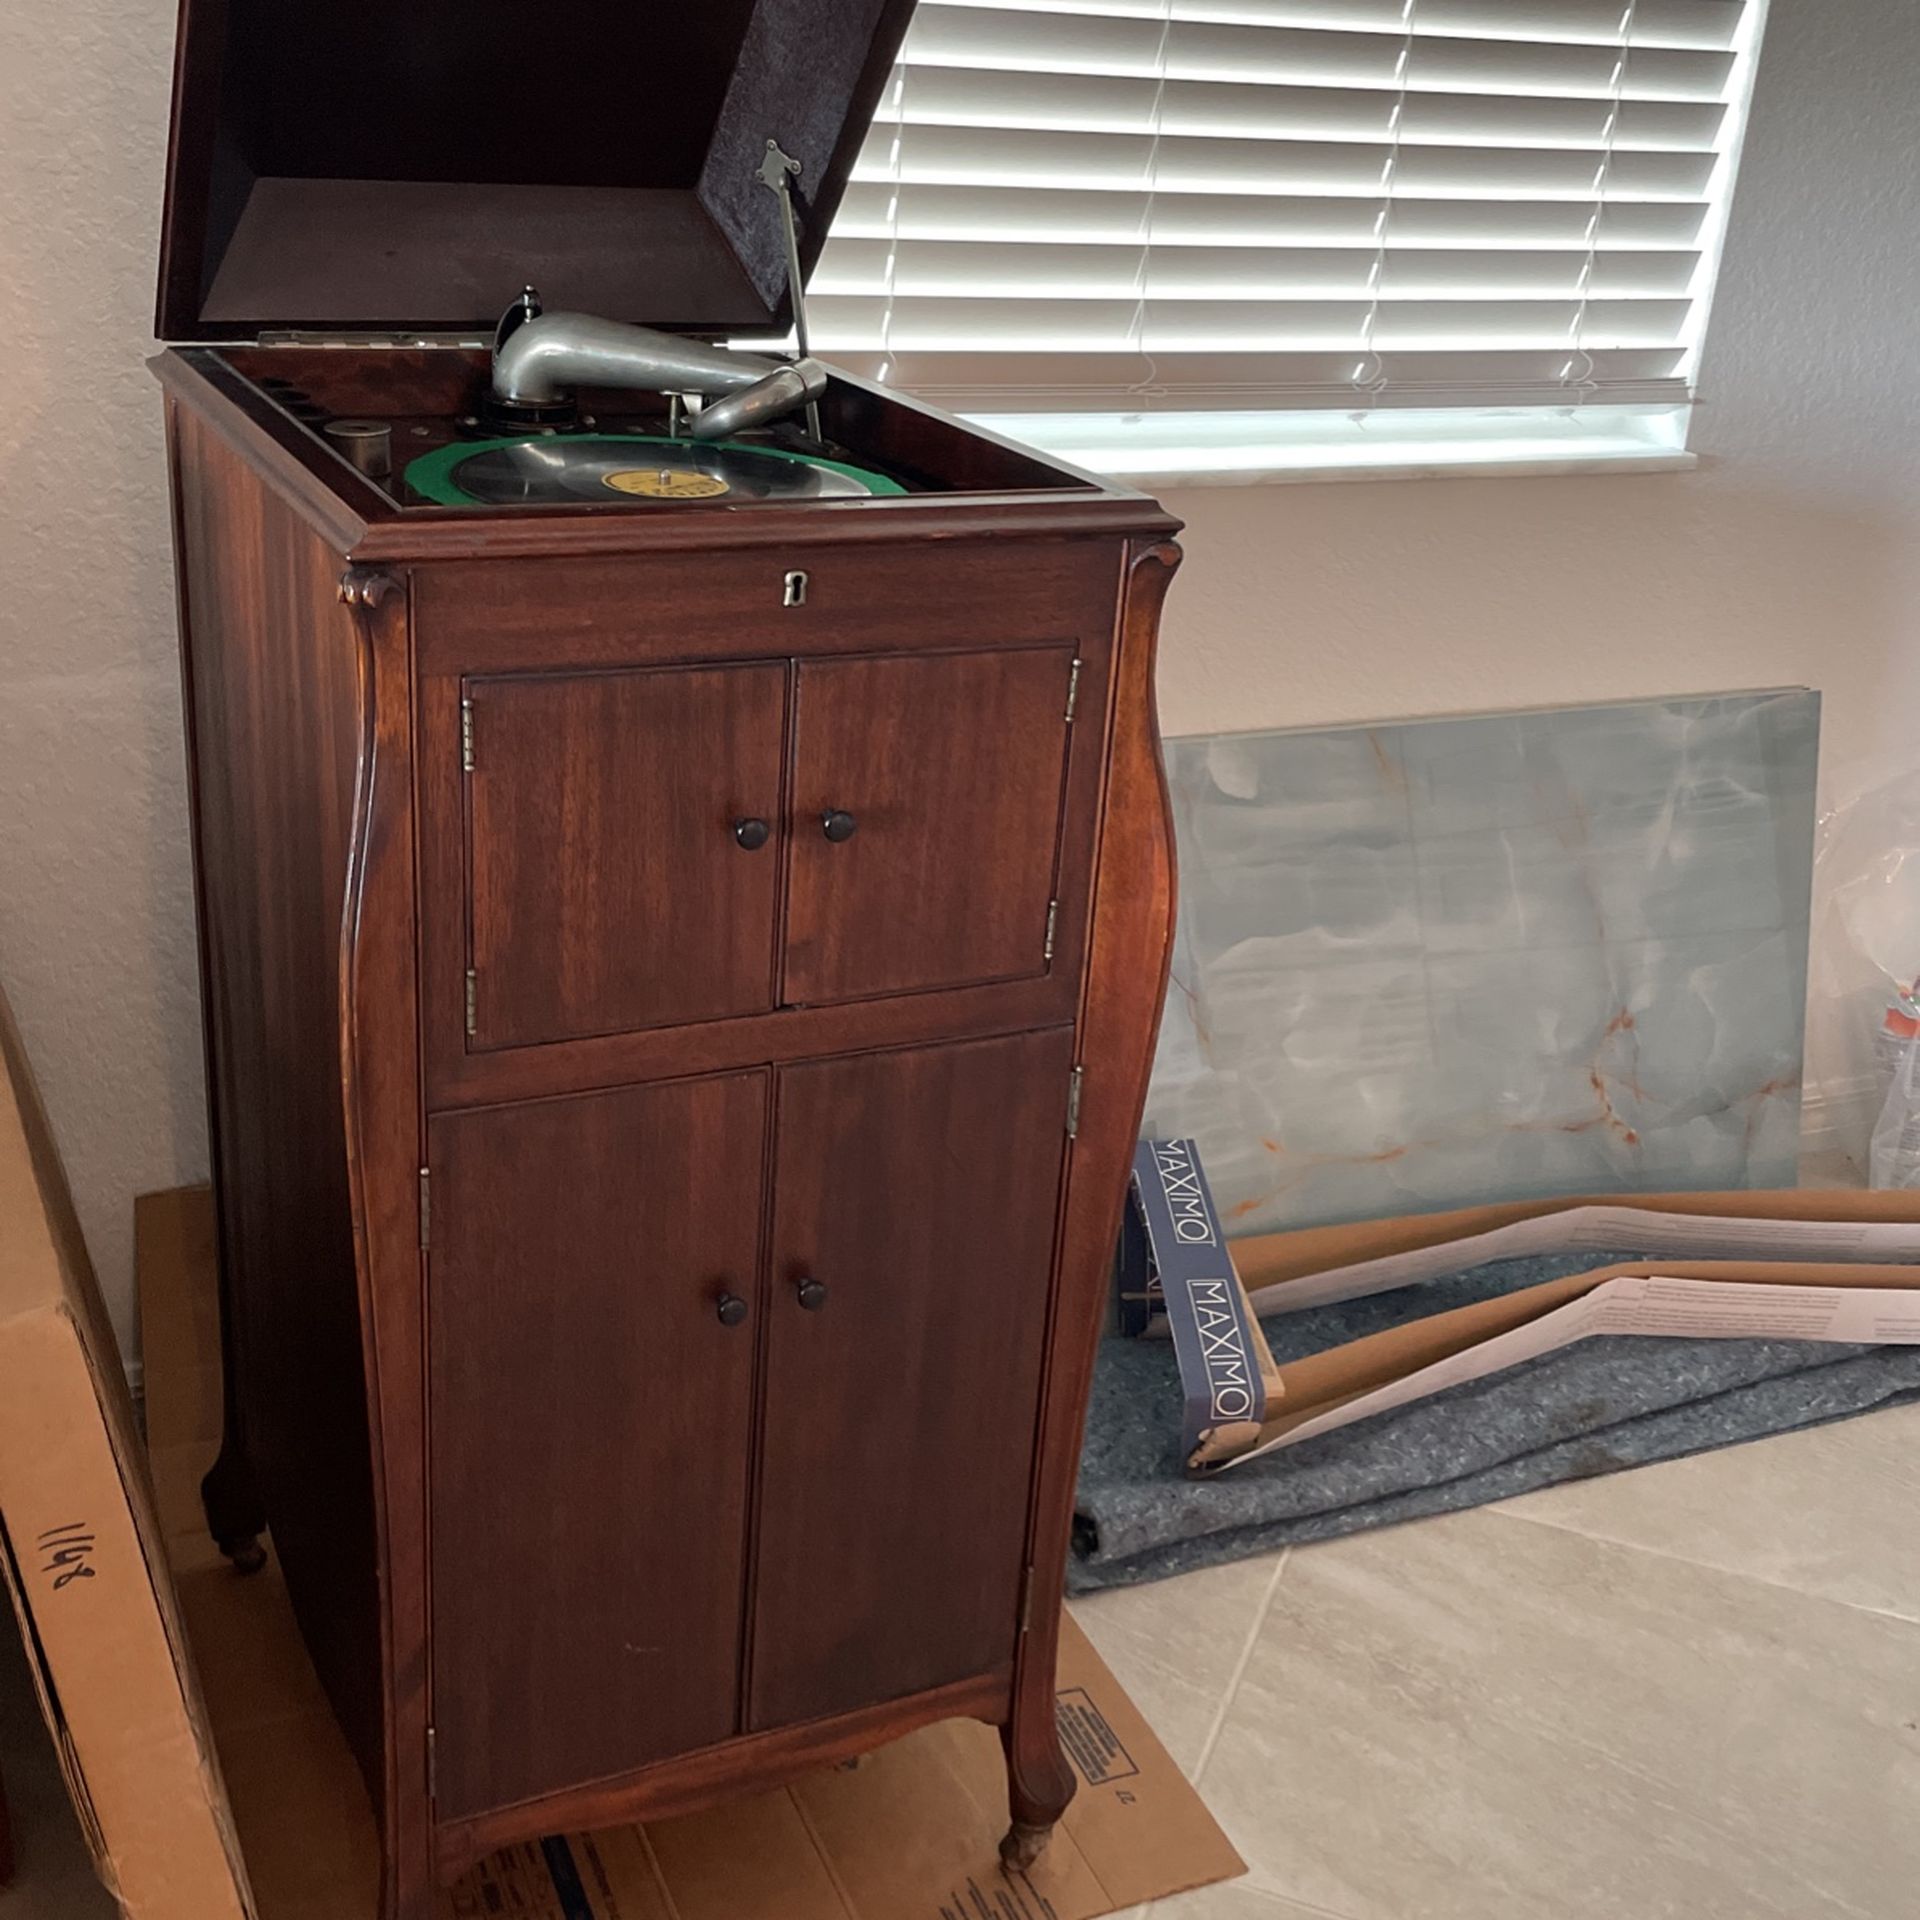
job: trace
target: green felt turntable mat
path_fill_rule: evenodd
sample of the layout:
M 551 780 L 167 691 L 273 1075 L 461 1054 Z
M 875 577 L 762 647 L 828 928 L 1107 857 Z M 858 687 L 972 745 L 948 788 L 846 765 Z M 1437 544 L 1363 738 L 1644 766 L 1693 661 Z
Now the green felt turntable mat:
M 902 496 L 908 489 L 887 476 L 858 466 L 769 446 L 735 441 L 702 442 L 636 434 L 557 435 L 573 446 L 670 447 L 682 452 L 692 449 L 716 453 L 734 453 L 837 475 L 855 481 L 874 496 Z M 463 490 L 453 476 L 469 460 L 492 451 L 515 448 L 555 437 L 520 434 L 492 439 L 457 441 L 414 459 L 405 469 L 405 481 L 416 493 L 437 504 L 460 506 L 493 504 Z M 634 490 L 616 487 L 611 490 L 636 498 Z M 559 500 L 537 504 L 564 504 Z

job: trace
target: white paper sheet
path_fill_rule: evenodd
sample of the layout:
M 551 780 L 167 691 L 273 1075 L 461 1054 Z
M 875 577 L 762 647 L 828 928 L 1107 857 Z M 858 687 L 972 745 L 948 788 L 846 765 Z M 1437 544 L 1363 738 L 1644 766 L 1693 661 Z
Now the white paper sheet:
M 1920 1222 L 1825 1222 L 1669 1213 L 1614 1205 L 1571 1208 L 1410 1252 L 1383 1256 L 1267 1286 L 1249 1294 L 1255 1312 L 1262 1315 L 1307 1308 L 1417 1284 L 1493 1260 L 1526 1255 L 1645 1248 L 1666 1256 L 1696 1259 L 1753 1258 L 1891 1264 L 1920 1259 Z
M 1920 1344 L 1920 1288 L 1824 1287 L 1655 1277 L 1616 1277 L 1523 1327 L 1491 1337 L 1464 1352 L 1422 1368 L 1328 1411 L 1226 1463 L 1230 1467 L 1512 1366 L 1594 1335 L 1801 1339 L 1853 1344 Z M 1876 1226 L 1846 1230 L 1879 1233 L 1890 1230 Z

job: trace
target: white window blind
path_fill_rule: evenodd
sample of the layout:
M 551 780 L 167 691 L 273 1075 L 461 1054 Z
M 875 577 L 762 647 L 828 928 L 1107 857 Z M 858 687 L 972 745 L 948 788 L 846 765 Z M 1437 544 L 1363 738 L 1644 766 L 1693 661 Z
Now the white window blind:
M 993 412 L 1625 405 L 1687 398 L 1749 66 L 1747 0 L 921 0 L 812 287 L 814 338 L 841 363 L 954 407 Z

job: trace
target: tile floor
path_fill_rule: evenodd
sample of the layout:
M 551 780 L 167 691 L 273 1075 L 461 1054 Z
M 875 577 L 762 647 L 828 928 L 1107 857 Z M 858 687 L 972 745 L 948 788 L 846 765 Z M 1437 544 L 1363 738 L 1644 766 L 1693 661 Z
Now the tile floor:
M 1158 1920 L 1910 1920 L 1920 1905 L 1920 1411 L 1915 1407 L 1080 1602 L 1080 1619 L 1231 1833 L 1252 1868 L 1247 1880 L 1154 1905 Z M 14 1804 L 22 1879 L 0 1899 L 0 1920 L 111 1920 L 112 1906 L 91 1882 L 10 1634 L 0 1634 L 0 1756 Z
M 1920 1406 L 1599 1480 L 1080 1603 L 1079 1618 L 1250 1862 L 1247 1880 L 1153 1905 L 1156 1920 L 1912 1920 L 1920 1900 Z

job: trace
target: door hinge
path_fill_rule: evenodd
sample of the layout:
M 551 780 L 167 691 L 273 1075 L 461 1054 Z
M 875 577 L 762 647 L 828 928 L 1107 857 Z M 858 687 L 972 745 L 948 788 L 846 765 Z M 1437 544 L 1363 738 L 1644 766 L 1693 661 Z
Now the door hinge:
M 1070 723 L 1075 719 L 1079 687 L 1084 663 L 1080 658 L 1076 658 L 1071 662 L 1070 679 L 1064 718 Z
M 1049 901 L 1043 955 L 1043 960 L 1050 963 L 1054 958 L 1056 946 L 1056 937 L 1059 903 L 1057 898 Z
M 321 330 L 281 328 L 261 330 L 251 343 L 264 348 L 316 348 L 363 351 L 372 350 L 464 349 L 489 348 L 492 344 L 489 337 L 469 332 L 331 333 Z
M 1080 1123 L 1084 1077 L 1085 1070 L 1083 1066 L 1074 1066 L 1070 1076 L 1066 1128 L 1068 1138 L 1077 1138 Z
M 469 967 L 465 975 L 465 1030 L 468 1036 L 477 1034 L 477 971 Z
M 1033 1622 L 1034 1569 L 1031 1563 L 1023 1569 L 1019 1596 L 1018 1617 L 1018 1633 L 1023 1636 L 1030 1632 Z
M 426 1166 L 419 1169 L 419 1245 L 423 1250 L 431 1247 L 431 1200 L 430 1171 Z
M 461 746 L 462 766 L 463 772 L 472 772 L 475 766 L 474 745 L 474 724 L 473 705 L 471 699 L 463 698 L 461 702 Z
M 437 1739 L 436 1730 L 430 1726 L 426 1733 L 427 1786 L 429 1801 L 437 1800 Z

